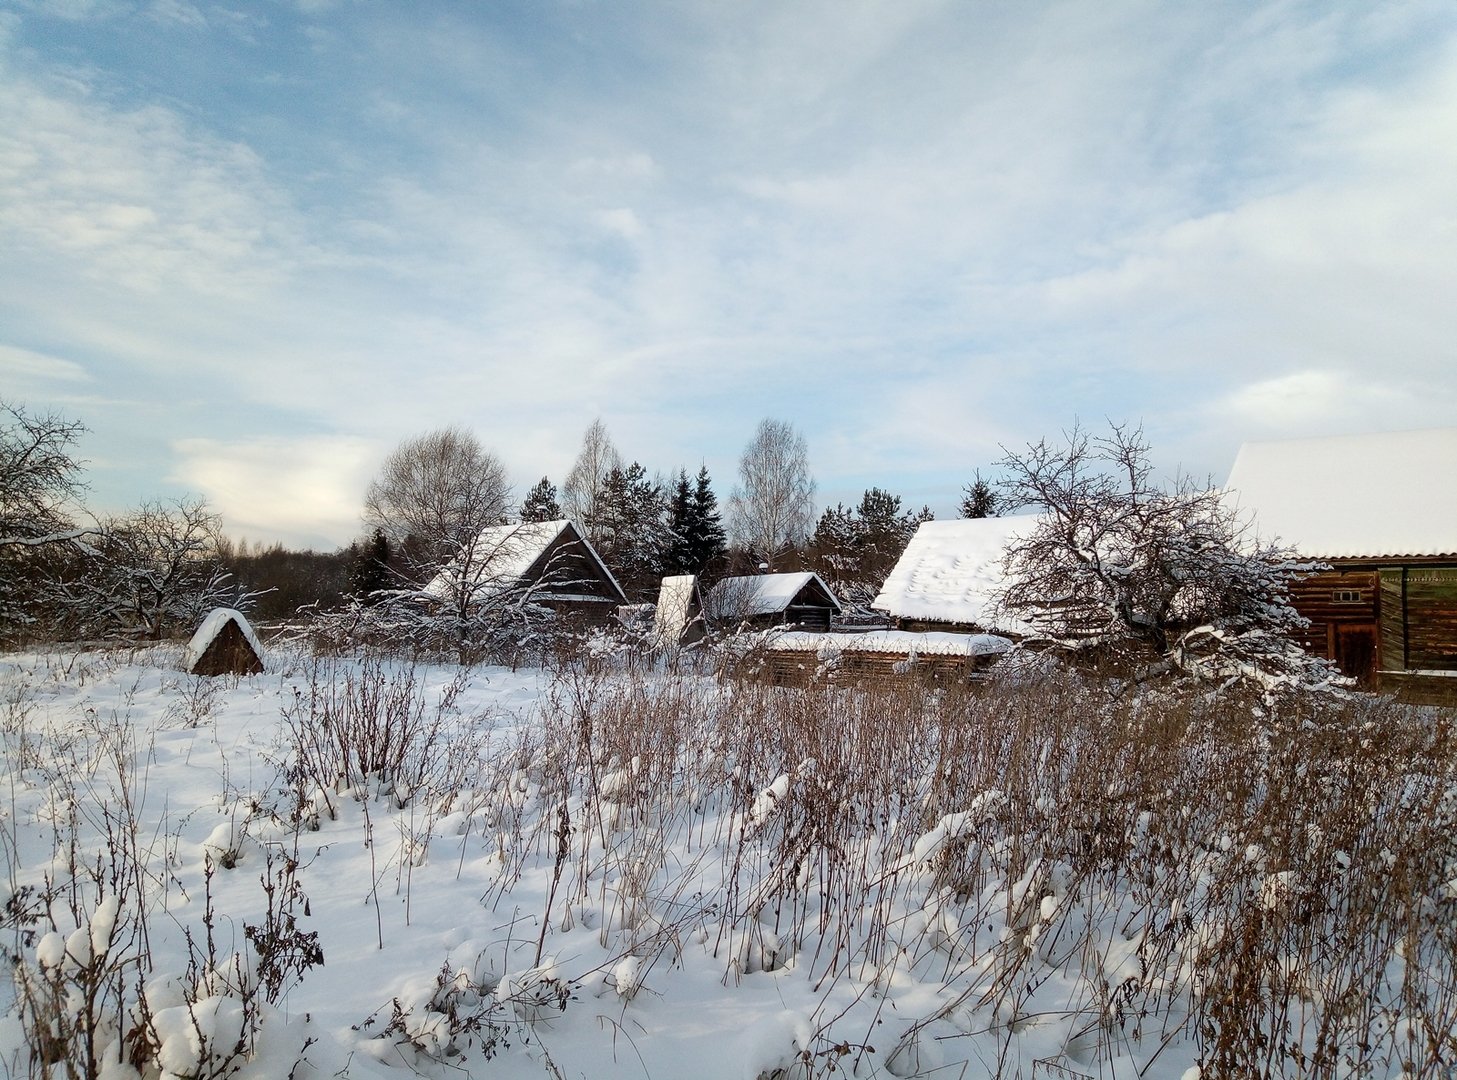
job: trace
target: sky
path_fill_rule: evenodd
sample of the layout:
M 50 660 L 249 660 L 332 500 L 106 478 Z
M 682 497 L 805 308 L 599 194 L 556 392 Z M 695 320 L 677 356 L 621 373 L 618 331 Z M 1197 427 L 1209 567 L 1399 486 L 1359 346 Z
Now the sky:
M 467 427 L 504 462 L 521 497 L 543 473 L 560 483 L 590 422 L 601 416 L 623 456 L 665 473 L 706 464 L 723 499 L 760 418 L 787 419 L 805 435 L 822 505 L 852 501 L 874 484 L 948 517 L 974 471 L 1073 424 L 1142 423 L 1160 471 L 1223 480 L 1242 441 L 1447 426 L 1457 421 L 1457 11 L 1452 1 L 1238 3 L 746 0 L 742 2 L 266 0 L 237 4 L 160 0 L 0 0 L 0 398 L 83 421 L 89 507 L 108 513 L 154 498 L 206 497 L 234 537 L 329 549 L 355 538 L 368 479 L 399 441 L 449 424 Z

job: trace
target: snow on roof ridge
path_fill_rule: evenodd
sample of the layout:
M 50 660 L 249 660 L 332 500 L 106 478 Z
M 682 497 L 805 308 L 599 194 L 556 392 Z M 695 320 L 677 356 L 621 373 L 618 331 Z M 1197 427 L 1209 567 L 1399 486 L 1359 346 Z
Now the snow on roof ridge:
M 184 668 L 190 670 L 229 622 L 235 622 L 260 661 L 264 662 L 264 650 L 250 622 L 242 612 L 230 607 L 218 607 L 209 612 L 190 639 L 184 651 Z

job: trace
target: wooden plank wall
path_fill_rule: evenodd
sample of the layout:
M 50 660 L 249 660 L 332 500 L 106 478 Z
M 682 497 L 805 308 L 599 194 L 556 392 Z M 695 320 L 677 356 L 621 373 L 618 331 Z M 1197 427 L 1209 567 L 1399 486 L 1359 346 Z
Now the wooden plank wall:
M 1457 671 L 1457 568 L 1431 567 L 1410 567 L 1405 570 L 1407 666 L 1412 669 L 1438 671 Z
M 755 669 L 758 676 L 777 686 L 804 687 L 824 678 L 838 685 L 886 685 L 897 682 L 922 681 L 940 685 L 964 683 L 985 671 L 997 660 L 997 656 L 918 655 L 914 663 L 908 663 L 908 654 L 844 651 L 832 662 L 822 661 L 814 651 L 776 649 L 764 651 Z
M 1294 583 L 1291 588 L 1292 604 L 1301 615 L 1310 620 L 1310 625 L 1298 633 L 1297 640 L 1309 653 L 1333 659 L 1331 626 L 1343 622 L 1377 622 L 1380 598 L 1379 575 L 1374 571 L 1347 571 L 1333 570 L 1313 574 Z

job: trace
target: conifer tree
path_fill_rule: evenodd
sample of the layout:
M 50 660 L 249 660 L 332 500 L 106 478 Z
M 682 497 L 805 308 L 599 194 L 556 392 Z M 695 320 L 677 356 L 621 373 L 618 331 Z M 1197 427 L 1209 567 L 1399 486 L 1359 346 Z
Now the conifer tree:
M 692 488 L 685 468 L 680 468 L 670 502 L 668 528 L 669 542 L 664 558 L 664 573 L 670 575 L 692 574 L 697 572 L 690 543 L 690 534 L 694 501 Z
M 718 509 L 717 498 L 712 489 L 710 475 L 706 466 L 701 466 L 695 482 L 685 529 L 685 550 L 688 556 L 688 567 L 683 572 L 703 574 L 724 556 L 727 548 L 727 539 Z
M 388 539 L 381 528 L 376 528 L 367 546 L 361 549 L 351 544 L 351 551 L 354 557 L 350 569 L 350 589 L 354 596 L 364 603 L 374 603 L 374 594 L 391 587 L 392 579 L 390 568 L 391 551 Z
M 972 483 L 963 487 L 964 495 L 960 505 L 960 517 L 967 519 L 973 519 L 999 516 L 1001 508 L 998 497 L 989 484 L 977 470 Z
M 547 476 L 543 476 L 527 495 L 522 505 L 520 516 L 521 522 L 539 522 L 556 521 L 563 517 L 562 508 L 557 499 L 557 490 Z
M 630 596 L 642 600 L 655 592 L 670 544 L 668 500 L 661 486 L 650 478 L 640 463 L 634 462 L 626 468 L 615 467 L 607 473 L 600 496 L 599 534 L 594 546 Z

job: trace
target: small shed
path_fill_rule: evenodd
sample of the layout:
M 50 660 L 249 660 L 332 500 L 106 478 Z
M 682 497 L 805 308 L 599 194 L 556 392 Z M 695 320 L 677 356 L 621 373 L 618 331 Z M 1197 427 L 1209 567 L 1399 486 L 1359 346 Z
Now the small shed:
M 841 606 L 831 590 L 816 573 L 798 572 L 724 578 L 709 592 L 706 615 L 716 624 L 762 627 L 779 626 L 795 626 L 828 631 L 833 616 L 840 614 Z
M 184 666 L 190 674 L 208 676 L 257 674 L 264 671 L 263 649 L 252 627 L 241 613 L 231 608 L 218 608 L 208 614 L 188 643 L 184 656 Z
M 1244 443 L 1224 488 L 1260 536 L 1290 544 L 1301 557 L 1329 564 L 1330 569 L 1311 574 L 1292 587 L 1292 603 L 1310 622 L 1298 638 L 1306 649 L 1333 662 L 1364 685 L 1397 691 L 1414 700 L 1457 703 L 1457 428 Z
M 703 599 L 696 575 L 677 575 L 663 578 L 654 615 L 654 635 L 661 644 L 669 647 L 687 645 L 700 641 L 706 634 Z
M 525 522 L 485 528 L 470 547 L 437 574 L 424 590 L 426 595 L 450 604 L 461 600 L 480 605 L 526 603 L 548 608 L 563 616 L 592 625 L 607 624 L 616 614 L 618 607 L 628 603 L 622 589 L 593 547 L 572 521 L 566 519 L 547 522 Z

